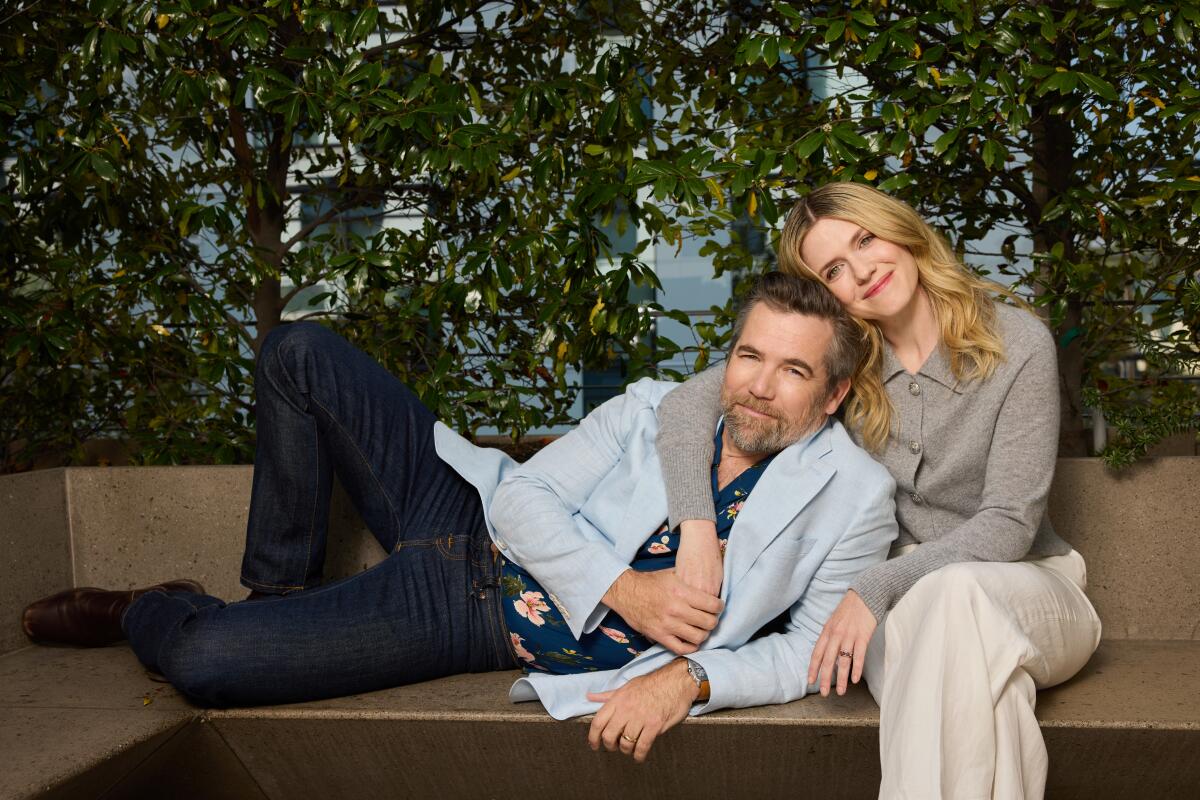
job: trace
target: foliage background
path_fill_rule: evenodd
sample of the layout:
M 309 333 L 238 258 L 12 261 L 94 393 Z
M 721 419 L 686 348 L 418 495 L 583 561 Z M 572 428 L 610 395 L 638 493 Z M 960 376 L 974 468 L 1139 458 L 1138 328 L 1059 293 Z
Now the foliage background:
M 717 272 L 745 277 L 760 269 L 742 241 L 756 230 L 771 232 L 792 198 L 824 180 L 863 180 L 893 191 L 941 223 L 969 264 L 989 256 L 1043 309 L 1059 337 L 1064 405 L 1062 453 L 1084 452 L 1084 409 L 1099 406 L 1118 432 L 1105 455 L 1119 464 L 1196 419 L 1200 302 L 1196 259 L 1200 186 L 1195 149 L 1200 119 L 1194 44 L 1200 13 L 1196 2 L 851 2 L 822 5 L 749 2 L 412 2 L 382 8 L 362 2 L 27 1 L 0 17 L 0 114 L 5 190 L 0 196 L 1 431 L 5 470 L 25 468 L 41 452 L 79 460 L 86 440 L 112 435 L 130 442 L 139 463 L 234 462 L 251 460 L 253 353 L 296 291 L 341 281 L 330 323 L 411 385 L 440 417 L 467 433 L 489 423 L 513 434 L 564 421 L 573 399 L 565 369 L 625 357 L 635 378 L 686 343 L 648 342 L 656 304 L 638 300 L 659 284 L 645 257 L 649 243 L 701 238 Z M 693 327 L 699 367 L 721 346 L 726 309 Z M 613 218 L 641 228 L 643 239 L 632 252 L 614 253 L 601 228 Z M 420 228 L 373 230 L 370 218 L 409 210 L 422 215 Z M 1145 358 L 1145 371 L 1112 366 L 1133 354 Z

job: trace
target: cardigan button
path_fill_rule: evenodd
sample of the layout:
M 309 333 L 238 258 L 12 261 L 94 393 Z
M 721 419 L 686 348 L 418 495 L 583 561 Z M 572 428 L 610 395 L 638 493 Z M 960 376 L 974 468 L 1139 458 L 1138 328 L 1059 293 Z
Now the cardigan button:
M 919 396 L 921 392 L 920 386 L 916 381 L 911 381 L 908 387 L 910 394 L 914 396 Z
M 909 442 L 909 449 L 912 454 L 917 455 L 921 454 L 922 448 L 921 444 L 917 441 L 914 440 Z
M 915 492 L 909 494 L 911 500 L 914 504 L 919 506 L 923 504 L 924 500 L 921 495 Z

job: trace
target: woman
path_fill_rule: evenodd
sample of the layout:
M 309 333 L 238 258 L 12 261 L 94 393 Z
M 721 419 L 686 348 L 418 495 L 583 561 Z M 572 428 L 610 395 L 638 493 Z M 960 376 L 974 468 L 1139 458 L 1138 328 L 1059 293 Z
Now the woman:
M 900 536 L 888 560 L 861 573 L 825 626 L 814 649 L 808 679 L 828 695 L 835 675 L 838 694 L 864 674 L 881 711 L 882 798 L 1042 797 L 1048 764 L 1035 713 L 1035 689 L 1061 683 L 1082 668 L 1099 642 L 1100 622 L 1084 593 L 1086 574 L 1082 557 L 1054 533 L 1045 512 L 1058 446 L 1058 380 L 1054 342 L 1046 327 L 1030 312 L 994 301 L 1003 288 L 979 279 L 958 263 L 946 241 L 907 205 L 866 185 L 836 182 L 817 189 L 796 205 L 786 220 L 778 248 L 781 270 L 820 280 L 861 324 L 870 343 L 844 413 L 851 435 L 887 467 L 895 479 Z M 720 369 L 696 376 L 663 400 L 658 448 L 668 486 L 671 526 L 682 525 L 679 571 L 685 580 L 711 591 L 720 586 L 720 570 L 707 470 L 719 407 Z

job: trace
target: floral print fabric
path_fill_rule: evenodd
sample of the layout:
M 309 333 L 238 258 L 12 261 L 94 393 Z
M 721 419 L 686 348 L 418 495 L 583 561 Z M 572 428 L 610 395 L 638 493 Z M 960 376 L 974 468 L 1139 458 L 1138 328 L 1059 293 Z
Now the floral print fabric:
M 574 638 L 563 616 L 561 603 L 529 574 L 512 562 L 505 561 L 501 577 L 504 613 L 513 649 L 527 672 L 536 671 L 563 674 L 620 668 L 653 644 L 614 612 L 609 612 L 596 629 L 579 640 Z M 718 489 L 716 468 L 721 460 L 723 424 L 716 432 L 712 484 L 717 517 L 717 533 L 723 555 L 736 519 L 754 486 L 773 457 L 769 457 L 747 469 L 722 489 Z M 651 571 L 674 567 L 680 539 L 679 531 L 669 531 L 665 521 L 640 547 L 631 566 L 634 570 Z

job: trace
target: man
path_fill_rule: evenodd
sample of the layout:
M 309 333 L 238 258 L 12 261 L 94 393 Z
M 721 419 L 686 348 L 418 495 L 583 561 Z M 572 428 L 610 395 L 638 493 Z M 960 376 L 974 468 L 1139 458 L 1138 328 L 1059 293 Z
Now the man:
M 140 594 L 77 590 L 36 603 L 26 611 L 26 628 L 35 638 L 82 643 L 85 637 L 127 635 L 138 658 L 197 702 L 214 706 L 290 702 L 366 691 L 463 672 L 526 667 L 510 694 L 514 701 L 539 699 L 556 719 L 596 712 L 589 741 L 644 760 L 655 737 L 688 715 L 726 707 L 790 701 L 805 694 L 807 664 L 822 626 L 858 571 L 883 559 L 896 532 L 891 478 L 829 418 L 843 398 L 859 356 L 858 333 L 835 300 L 816 284 L 773 272 L 755 285 L 735 326 L 713 482 L 725 552 L 720 597 L 690 586 L 672 570 L 677 554 L 695 546 L 666 528 L 666 496 L 654 446 L 657 404 L 674 384 L 643 380 L 595 411 L 571 432 L 519 466 L 498 451 L 476 448 L 436 420 L 405 387 L 341 338 L 317 325 L 288 325 L 267 337 L 257 371 L 258 444 L 242 582 L 252 590 L 251 601 L 229 604 L 187 586 L 161 586 Z M 331 481 L 336 473 L 389 557 L 370 570 L 336 583 L 320 586 Z M 756 633 L 786 612 L 785 632 L 754 638 Z

